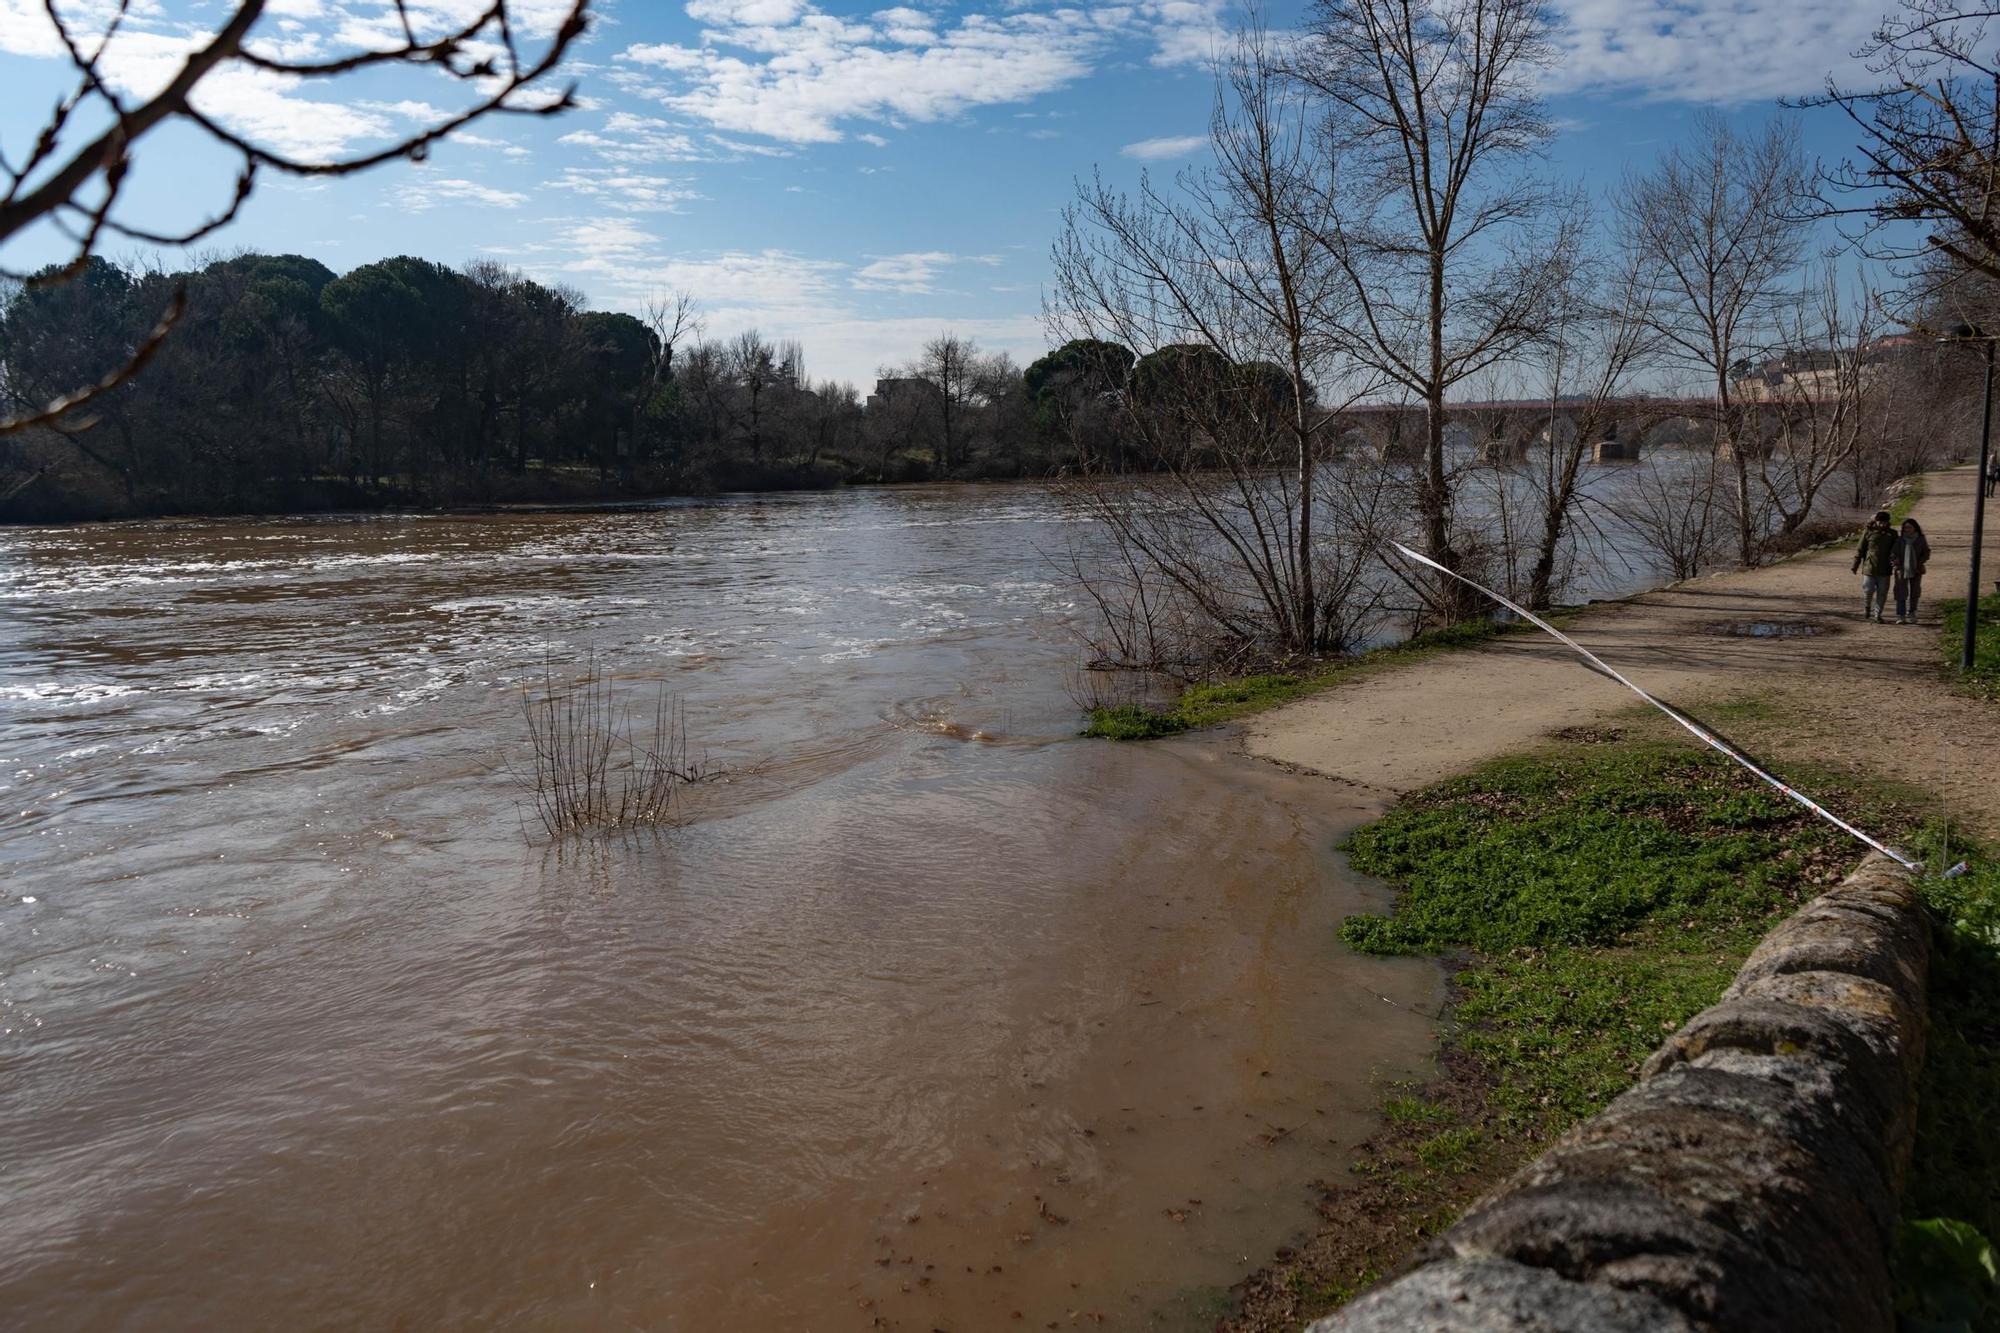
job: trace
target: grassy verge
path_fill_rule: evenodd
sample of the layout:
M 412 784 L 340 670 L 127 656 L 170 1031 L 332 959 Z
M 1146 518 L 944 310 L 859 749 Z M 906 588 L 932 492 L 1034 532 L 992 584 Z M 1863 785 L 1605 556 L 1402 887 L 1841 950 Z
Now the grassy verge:
M 1959 674 L 1965 622 L 1965 599 L 1943 599 L 1938 604 L 1942 619 L 1940 649 L 1948 670 L 1964 689 L 1988 699 L 2000 700 L 2000 593 L 1981 597 L 1979 604 L 1979 622 L 1975 630 L 1973 669 L 1969 673 Z
M 1442 1227 L 1487 1184 L 1621 1091 L 1665 1035 L 1718 998 L 1747 954 L 1776 922 L 1845 875 L 1860 857 L 1853 841 L 1729 765 L 1642 724 L 1497 762 L 1411 797 L 1349 841 L 1350 863 L 1402 890 L 1393 914 L 1349 918 L 1342 937 L 1362 952 L 1443 955 L 1457 971 L 1442 1075 L 1424 1089 L 1397 1088 L 1383 1107 L 1388 1129 L 1362 1151 L 1357 1182 L 1331 1191 L 1330 1221 L 1348 1204 L 1399 1219 L 1362 1248 L 1336 1241 L 1311 1245 L 1250 1283 L 1239 1330 L 1274 1328 L 1336 1308 L 1374 1272 L 1393 1271 L 1419 1239 Z M 1989 1123 L 2000 1102 L 2000 864 L 1922 828 L 1919 794 L 1820 772 L 1797 774 L 1815 792 L 1871 825 L 1940 857 L 1968 858 L 1971 874 L 1930 883 L 1942 940 L 1932 979 L 1934 1024 L 1908 1195 L 1910 1220 L 1954 1219 L 1990 1236 L 2000 1234 L 2000 1140 Z M 1930 1318 L 1979 1285 L 1962 1258 L 1977 1246 L 1949 1228 L 1915 1226 L 1903 1265 L 1908 1310 Z M 2000 1311 L 1994 1300 L 1962 1326 L 1983 1329 Z M 1934 1269 L 1959 1273 L 1958 1286 L 1919 1275 Z
M 1092 708 L 1083 736 L 1116 740 L 1151 739 L 1232 721 L 1292 701 L 1381 669 L 1479 643 L 1521 627 L 1485 619 L 1431 631 L 1359 655 L 1313 663 L 1293 672 L 1257 674 L 1217 683 L 1189 685 L 1171 705 L 1158 709 L 1134 705 Z
M 1902 480 L 1902 488 L 1889 508 L 1893 524 L 1898 525 L 1911 514 L 1925 493 L 1927 473 L 1916 473 Z
M 1716 999 L 1763 933 L 1807 898 L 1840 880 L 1856 858 L 1851 840 L 1721 760 L 1670 741 L 1630 740 L 1609 732 L 1606 739 L 1503 760 L 1418 795 L 1355 835 L 1348 848 L 1355 869 L 1395 882 L 1404 891 L 1392 916 L 1349 918 L 1342 937 L 1362 952 L 1437 954 L 1470 951 L 1475 961 L 1459 974 L 1458 1045 L 1493 1068 L 1497 1106 L 1522 1131 L 1545 1136 L 1600 1107 L 1627 1083 L 1664 1034 Z
M 1904 1203 L 1904 1243 L 1898 1257 L 1899 1307 L 1923 1328 L 2000 1331 L 2000 1274 L 1996 1274 L 1994 1245 L 2000 1242 L 2000 1140 L 1992 1125 L 2000 1106 L 2000 862 L 1980 849 L 1953 844 L 1934 826 L 1907 844 L 1936 868 L 1965 860 L 1966 875 L 1927 880 L 1927 894 L 1939 921 L 1930 980 L 1931 1023 L 1918 1095 L 1918 1127 Z

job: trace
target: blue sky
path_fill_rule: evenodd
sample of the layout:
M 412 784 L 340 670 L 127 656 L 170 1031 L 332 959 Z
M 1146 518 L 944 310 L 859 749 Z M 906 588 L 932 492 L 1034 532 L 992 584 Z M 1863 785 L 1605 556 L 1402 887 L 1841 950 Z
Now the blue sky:
M 560 119 L 490 118 L 419 165 L 399 164 L 328 184 L 268 179 L 241 219 L 207 246 L 303 252 L 339 270 L 404 252 L 455 264 L 488 256 L 582 290 L 596 308 L 636 309 L 650 294 L 693 291 L 715 337 L 750 327 L 805 343 L 809 373 L 861 383 L 946 327 L 1029 361 L 1046 346 L 1039 315 L 1049 246 L 1074 180 L 1100 167 L 1115 181 L 1176 168 L 1200 156 L 1213 83 L 1204 62 L 1239 13 L 1221 0 L 1144 0 L 1084 7 L 1027 0 L 878 7 L 825 0 L 596 0 L 597 22 L 569 66 L 584 104 Z M 1553 0 L 1564 57 L 1547 86 L 1561 130 L 1551 167 L 1602 196 L 1628 167 L 1643 168 L 1708 106 L 1752 124 L 1772 114 L 1775 97 L 1817 89 L 1830 71 L 1860 74 L 1850 55 L 1878 22 L 1887 0 Z M 463 89 L 414 71 L 309 87 L 240 69 L 209 87 L 203 109 L 264 143 L 305 155 L 363 150 L 464 99 Z M 66 83 L 40 0 L 0 0 L 0 147 L 16 157 Z M 129 192 L 133 217 L 161 227 L 226 201 L 232 162 L 182 131 L 147 140 Z M 220 20 L 220 0 L 138 0 L 105 65 L 126 89 L 156 87 L 190 43 Z M 298 58 L 320 58 L 378 40 L 393 10 L 384 0 L 271 0 L 258 42 Z M 1833 158 L 1848 148 L 1835 117 L 1805 118 L 1807 148 Z M 57 239 L 41 234 L 10 245 L 4 262 L 16 270 L 59 255 Z M 515 0 L 528 28 L 545 32 L 567 8 L 563 0 Z M 410 0 L 420 23 L 470 12 L 475 0 Z M 81 31 L 111 0 L 57 0 Z M 1297 17 L 1297 5 L 1268 12 L 1274 27 Z

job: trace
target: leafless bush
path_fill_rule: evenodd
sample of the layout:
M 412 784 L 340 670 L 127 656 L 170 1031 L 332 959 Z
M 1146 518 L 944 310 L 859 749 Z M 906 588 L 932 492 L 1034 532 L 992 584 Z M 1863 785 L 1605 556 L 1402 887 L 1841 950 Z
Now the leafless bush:
M 1378 558 L 1382 538 L 1400 533 L 1395 518 L 1407 513 L 1393 472 L 1365 459 L 1321 460 L 1313 464 L 1313 540 L 1309 549 L 1312 634 L 1301 641 L 1272 627 L 1283 624 L 1285 592 L 1300 583 L 1296 548 L 1286 538 L 1297 529 L 1292 481 L 1280 467 L 1254 468 L 1238 456 L 1209 471 L 1188 467 L 1122 477 L 1089 474 L 1064 480 L 1059 493 L 1074 511 L 1095 521 L 1093 545 L 1069 553 L 1063 566 L 1094 612 L 1082 629 L 1092 667 L 1192 681 L 1256 670 L 1302 657 L 1350 651 L 1380 628 L 1386 573 Z
M 1619 493 L 1600 503 L 1613 529 L 1622 532 L 1632 545 L 1656 560 L 1676 580 L 1694 577 L 1725 560 L 1733 513 L 1729 491 L 1713 453 L 1702 451 L 1688 455 L 1663 455 L 1634 465 Z
M 590 659 L 579 677 L 563 678 L 552 664 L 545 666 L 539 685 L 523 691 L 523 711 L 532 751 L 532 767 L 522 776 L 543 831 L 552 841 L 587 830 L 658 826 L 672 822 L 680 788 L 720 776 L 708 761 L 690 759 L 684 705 L 660 687 L 649 716 L 629 717 L 614 698 L 610 678 L 595 659 Z
M 1850 537 L 1857 525 L 1851 518 L 1823 514 L 1814 516 L 1789 530 L 1780 530 L 1766 540 L 1765 551 L 1774 556 L 1785 556 Z
M 1066 693 L 1082 714 L 1134 706 L 1144 707 L 1158 702 L 1174 682 L 1169 678 L 1121 668 L 1102 662 L 1094 662 L 1070 668 L 1066 681 Z
M 1088 694 L 1098 707 L 1112 673 L 1141 673 L 1188 681 L 1205 673 L 1223 650 L 1216 627 L 1200 613 L 1198 599 L 1180 594 L 1166 573 L 1154 568 L 1133 543 L 1118 539 L 1114 525 L 1109 552 L 1088 554 L 1073 546 L 1060 563 L 1065 579 L 1082 593 L 1093 612 L 1079 629 L 1089 656 L 1083 669 L 1091 678 L 1086 689 L 1072 688 L 1072 695 Z M 1096 487 L 1070 483 L 1066 489 L 1072 504 L 1090 513 Z M 1117 703 L 1136 702 L 1122 696 Z

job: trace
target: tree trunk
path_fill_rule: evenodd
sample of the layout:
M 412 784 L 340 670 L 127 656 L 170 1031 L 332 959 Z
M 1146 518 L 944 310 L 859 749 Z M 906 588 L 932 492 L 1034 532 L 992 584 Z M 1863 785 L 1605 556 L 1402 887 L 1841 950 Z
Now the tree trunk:
M 1307 652 L 1317 651 L 1323 646 L 1314 576 L 1312 542 L 1312 517 L 1315 475 L 1310 425 L 1307 419 L 1299 380 L 1300 370 L 1294 360 L 1294 428 L 1297 437 L 1298 473 L 1297 482 L 1299 513 L 1297 536 L 1298 633 Z
M 1444 251 L 1434 243 L 1430 259 L 1429 288 L 1429 373 L 1426 385 L 1426 423 L 1425 478 L 1420 497 L 1420 510 L 1431 558 L 1455 574 L 1459 568 L 1459 556 L 1451 547 L 1448 506 L 1449 485 L 1443 440 L 1445 421 L 1445 379 L 1444 334 L 1446 290 Z M 1439 608 L 1447 623 L 1456 623 L 1472 615 L 1470 592 L 1454 579 L 1445 579 L 1439 590 Z
M 1750 487 L 1745 446 L 1730 398 L 1727 372 L 1718 375 L 1718 401 L 1723 442 L 1729 446 L 1735 473 L 1739 539 L 1739 558 L 1741 566 L 1747 568 L 1756 564 L 1757 545 L 1750 499 Z

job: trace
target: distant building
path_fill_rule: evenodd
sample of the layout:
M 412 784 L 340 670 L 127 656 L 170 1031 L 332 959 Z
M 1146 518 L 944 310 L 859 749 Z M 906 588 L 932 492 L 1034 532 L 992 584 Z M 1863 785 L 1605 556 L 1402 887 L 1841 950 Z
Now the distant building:
M 888 407 L 892 402 L 907 401 L 913 397 L 918 401 L 936 402 L 941 396 L 936 385 L 929 380 L 919 377 L 894 377 L 878 379 L 873 390 L 865 400 L 865 410 L 876 411 Z
M 1767 402 L 1786 397 L 1827 398 L 1840 392 L 1842 375 L 1853 372 L 1855 352 L 1820 348 L 1805 348 L 1785 352 L 1760 362 L 1740 361 L 1732 366 L 1732 390 L 1739 401 Z M 1876 373 L 1876 367 L 1924 346 L 1925 339 L 1907 333 L 1872 339 L 1858 350 L 1859 368 L 1863 378 Z

